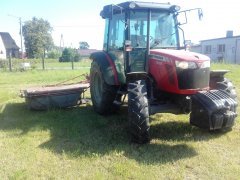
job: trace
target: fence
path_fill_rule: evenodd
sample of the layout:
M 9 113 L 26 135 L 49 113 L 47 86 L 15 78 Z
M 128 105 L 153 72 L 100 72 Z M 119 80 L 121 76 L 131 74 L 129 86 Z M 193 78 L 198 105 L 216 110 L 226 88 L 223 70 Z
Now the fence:
M 83 59 L 78 62 L 73 62 L 75 61 L 69 62 L 60 62 L 56 59 L 18 59 L 11 58 L 4 60 L 0 60 L 0 71 L 20 71 L 37 69 L 38 70 L 67 70 L 82 69 L 84 68 L 89 69 L 91 65 L 91 60 L 89 59 Z

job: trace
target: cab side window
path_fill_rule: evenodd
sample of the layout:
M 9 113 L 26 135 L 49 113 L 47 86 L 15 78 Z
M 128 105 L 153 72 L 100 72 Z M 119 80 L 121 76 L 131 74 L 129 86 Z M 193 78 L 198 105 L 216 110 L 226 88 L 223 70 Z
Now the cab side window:
M 110 22 L 109 37 L 109 50 L 123 50 L 123 45 L 125 37 L 125 22 L 124 24 L 125 18 L 123 13 L 121 14 L 117 14 L 113 15 L 113 16 Z

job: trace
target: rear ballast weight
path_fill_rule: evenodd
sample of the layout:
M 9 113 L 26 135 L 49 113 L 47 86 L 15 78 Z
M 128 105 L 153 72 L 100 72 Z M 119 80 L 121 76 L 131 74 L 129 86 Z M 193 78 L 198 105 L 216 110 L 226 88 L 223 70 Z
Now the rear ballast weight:
M 190 113 L 190 123 L 198 127 L 210 130 L 227 129 L 232 127 L 236 118 L 237 98 L 236 92 L 234 87 L 230 80 L 226 79 L 223 75 L 229 71 L 210 71 L 210 58 L 202 54 L 187 51 L 182 49 L 187 45 L 181 45 L 179 35 L 182 30 L 178 21 L 178 15 L 184 13 L 187 21 L 186 14 L 192 11 L 197 10 L 200 20 L 202 17 L 202 12 L 199 8 L 181 11 L 178 6 L 167 3 L 159 3 L 137 2 L 134 1 L 121 3 L 117 5 L 108 5 L 104 7 L 100 14 L 106 22 L 103 51 L 91 54 L 92 63 L 90 76 L 91 78 L 90 85 L 91 97 L 95 111 L 102 115 L 116 112 L 124 100 L 126 95 L 128 95 L 128 110 L 129 130 L 133 142 L 142 144 L 150 141 L 150 131 L 149 117 L 151 114 L 167 112 L 177 114 L 186 114 Z

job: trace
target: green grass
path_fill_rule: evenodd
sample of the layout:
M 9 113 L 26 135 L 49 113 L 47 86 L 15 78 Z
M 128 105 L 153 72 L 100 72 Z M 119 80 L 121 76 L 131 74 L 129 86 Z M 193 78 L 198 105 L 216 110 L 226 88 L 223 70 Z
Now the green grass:
M 87 69 L 79 70 L 57 70 L 45 71 L 37 70 L 21 72 L 0 72 L 0 179 L 240 179 L 240 125 L 238 117 L 236 123 L 231 132 L 222 132 L 212 133 L 190 126 L 187 115 L 157 114 L 151 117 L 151 133 L 152 139 L 150 144 L 146 145 L 137 145 L 129 143 L 129 137 L 126 130 L 128 126 L 127 117 L 127 107 L 122 107 L 119 113 L 115 115 L 104 117 L 95 113 L 90 105 L 85 105 L 71 109 L 44 111 L 29 111 L 23 99 L 18 96 L 20 89 L 36 85 L 53 84 L 72 78 L 88 71 Z M 212 69 L 230 69 L 232 72 L 226 75 L 234 82 L 239 95 L 240 91 L 240 84 L 239 79 L 240 69 L 240 65 L 234 65 L 214 64 Z

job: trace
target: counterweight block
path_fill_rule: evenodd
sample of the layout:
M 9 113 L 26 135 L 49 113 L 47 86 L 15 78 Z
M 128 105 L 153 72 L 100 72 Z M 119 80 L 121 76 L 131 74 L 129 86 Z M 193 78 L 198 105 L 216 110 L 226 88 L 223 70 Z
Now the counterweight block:
M 213 130 L 228 128 L 232 127 L 234 124 L 235 119 L 237 116 L 236 110 L 237 106 L 237 102 L 229 96 L 229 94 L 221 90 L 212 90 L 210 91 L 201 91 L 196 94 L 192 96 L 192 111 L 190 115 L 190 123 L 198 127 L 206 129 Z

